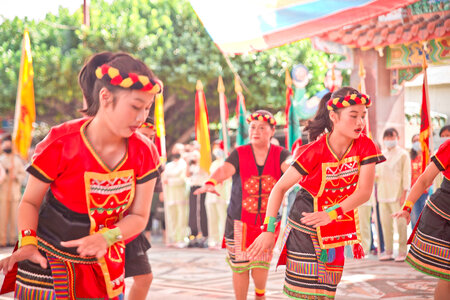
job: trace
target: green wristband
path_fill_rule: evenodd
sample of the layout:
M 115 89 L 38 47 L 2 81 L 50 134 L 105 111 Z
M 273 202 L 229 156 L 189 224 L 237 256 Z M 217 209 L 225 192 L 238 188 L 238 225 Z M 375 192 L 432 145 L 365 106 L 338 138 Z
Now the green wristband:
M 123 237 L 121 231 L 119 227 L 115 227 L 111 229 L 107 228 L 105 228 L 99 231 L 105 239 L 109 247 L 115 243 L 123 239 Z
M 276 218 L 271 216 L 269 217 L 266 216 L 264 223 L 265 224 L 267 224 L 267 231 L 270 232 L 274 233 L 275 232 L 275 228 Z

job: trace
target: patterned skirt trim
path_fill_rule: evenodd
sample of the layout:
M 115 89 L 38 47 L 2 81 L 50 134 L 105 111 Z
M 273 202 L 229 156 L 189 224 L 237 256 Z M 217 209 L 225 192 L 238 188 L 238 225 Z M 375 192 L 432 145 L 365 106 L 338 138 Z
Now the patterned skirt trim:
M 450 242 L 441 240 L 425 234 L 418 229 L 412 241 L 411 247 L 406 259 L 406 262 L 411 265 L 414 269 L 431 276 L 448 281 L 450 281 Z
M 249 260 L 249 255 L 246 248 L 246 243 L 247 235 L 246 233 L 247 227 L 245 223 L 239 220 L 233 220 L 233 232 L 234 230 L 233 238 L 225 238 L 225 242 L 227 251 L 227 257 L 226 259 L 231 268 L 233 272 L 240 273 L 256 268 L 269 269 L 270 265 L 273 255 L 273 251 L 265 251 L 253 260 Z
M 289 297 L 295 299 L 334 299 L 337 286 L 341 279 L 344 262 L 343 247 L 336 248 L 336 256 L 334 260 L 325 264 L 319 260 L 322 251 L 317 236 L 313 230 L 288 218 L 288 223 L 283 238 L 283 249 L 282 253 L 285 253 L 286 273 L 283 293 Z

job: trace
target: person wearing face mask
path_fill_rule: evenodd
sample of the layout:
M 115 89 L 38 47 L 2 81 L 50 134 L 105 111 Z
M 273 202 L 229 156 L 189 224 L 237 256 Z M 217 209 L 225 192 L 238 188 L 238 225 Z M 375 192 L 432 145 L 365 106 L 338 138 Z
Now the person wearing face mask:
M 406 195 L 411 185 L 411 162 L 407 151 L 403 149 L 398 145 L 399 137 L 398 131 L 394 128 L 387 128 L 383 135 L 383 142 L 384 146 L 383 155 L 387 158 L 384 164 L 377 165 L 376 169 L 377 181 L 377 193 L 380 206 L 380 212 L 381 224 L 385 245 L 385 253 L 379 259 L 384 261 L 393 259 L 393 241 L 394 231 L 392 214 L 399 210 L 405 201 Z M 403 219 L 398 219 L 397 224 L 399 251 L 395 261 L 400 262 L 405 261 L 407 250 L 407 232 L 406 221 Z
M 171 153 L 170 160 L 166 165 L 164 173 L 162 175 L 164 187 L 163 189 L 164 195 L 164 207 L 166 222 L 166 244 L 180 248 L 185 247 L 184 239 L 187 223 L 187 206 L 186 183 L 186 174 L 187 164 L 185 160 L 181 158 L 181 155 L 184 150 L 184 146 L 181 144 L 175 144 Z
M 2 179 L 0 173 L 0 247 L 5 246 L 11 246 L 17 241 L 17 211 L 19 204 L 21 193 L 21 185 L 26 175 L 24 164 L 20 157 L 12 153 L 12 136 L 8 134 L 3 137 L 1 146 L 2 152 L 0 155 L 0 168 L 4 169 L 5 174 Z
M 217 195 L 213 193 L 206 193 L 206 198 L 205 202 L 208 225 L 208 246 L 212 249 L 219 249 L 221 246 L 225 227 L 227 212 L 227 203 L 229 200 L 231 192 L 231 179 L 228 179 L 220 184 L 216 184 L 216 189 L 220 195 Z M 210 173 L 213 174 L 225 162 L 226 156 L 224 150 L 220 149 L 220 144 L 216 141 L 213 146 L 212 152 L 215 159 L 210 166 Z
M 422 151 L 420 142 L 419 138 L 419 134 L 415 134 L 412 138 L 412 147 L 410 152 L 411 164 L 411 175 L 412 173 L 411 182 L 411 188 L 422 173 Z M 411 227 L 414 228 L 418 219 L 427 199 L 428 195 L 428 188 L 419 198 L 416 202 L 411 212 Z

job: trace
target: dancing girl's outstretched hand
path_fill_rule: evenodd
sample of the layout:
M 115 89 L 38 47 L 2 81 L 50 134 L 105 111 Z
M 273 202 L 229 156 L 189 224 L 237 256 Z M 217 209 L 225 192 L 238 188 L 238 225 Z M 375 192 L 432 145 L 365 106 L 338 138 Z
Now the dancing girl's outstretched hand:
M 303 212 L 302 215 L 305 216 L 300 219 L 300 220 L 303 224 L 312 226 L 315 228 L 329 224 L 332 221 L 329 216 L 327 212 L 323 211 L 319 212 L 309 213 Z
M 396 212 L 391 215 L 394 218 L 398 218 L 402 217 L 406 219 L 406 224 L 410 224 L 409 223 L 411 219 L 410 213 L 408 213 L 408 212 L 404 210 L 399 210 L 401 211 Z
M 275 242 L 275 234 L 271 232 L 262 232 L 254 241 L 248 248 L 247 251 L 249 254 L 251 259 L 253 260 L 265 251 L 268 250 L 272 250 L 274 246 Z
M 216 196 L 220 196 L 220 195 L 217 191 L 214 186 L 210 184 L 206 184 L 199 188 L 194 191 L 194 195 L 198 195 L 204 193 L 212 193 L 218 195 Z
M 25 260 L 29 260 L 34 263 L 39 264 L 43 269 L 47 269 L 47 261 L 45 257 L 39 252 L 37 247 L 33 245 L 25 245 L 17 250 L 10 256 L 0 260 L 0 270 L 5 274 L 10 271 L 11 271 L 15 264 L 16 263 Z
M 98 233 L 91 235 L 75 240 L 68 241 L 64 242 L 60 242 L 63 247 L 76 247 L 78 252 L 81 257 L 94 256 L 97 258 L 101 258 L 106 254 L 108 247 L 107 242 L 101 233 Z

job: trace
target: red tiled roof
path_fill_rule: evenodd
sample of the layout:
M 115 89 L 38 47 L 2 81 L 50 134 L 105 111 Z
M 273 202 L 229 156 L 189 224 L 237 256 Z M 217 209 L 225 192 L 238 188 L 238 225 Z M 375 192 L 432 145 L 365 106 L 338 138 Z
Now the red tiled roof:
M 371 48 L 389 46 L 387 45 L 401 44 L 418 41 L 435 39 L 441 37 L 450 36 L 450 11 L 438 12 L 423 15 L 405 17 L 401 20 L 385 22 L 378 22 L 378 17 L 360 24 L 322 34 L 320 38 L 347 45 L 348 46 L 358 48 Z

